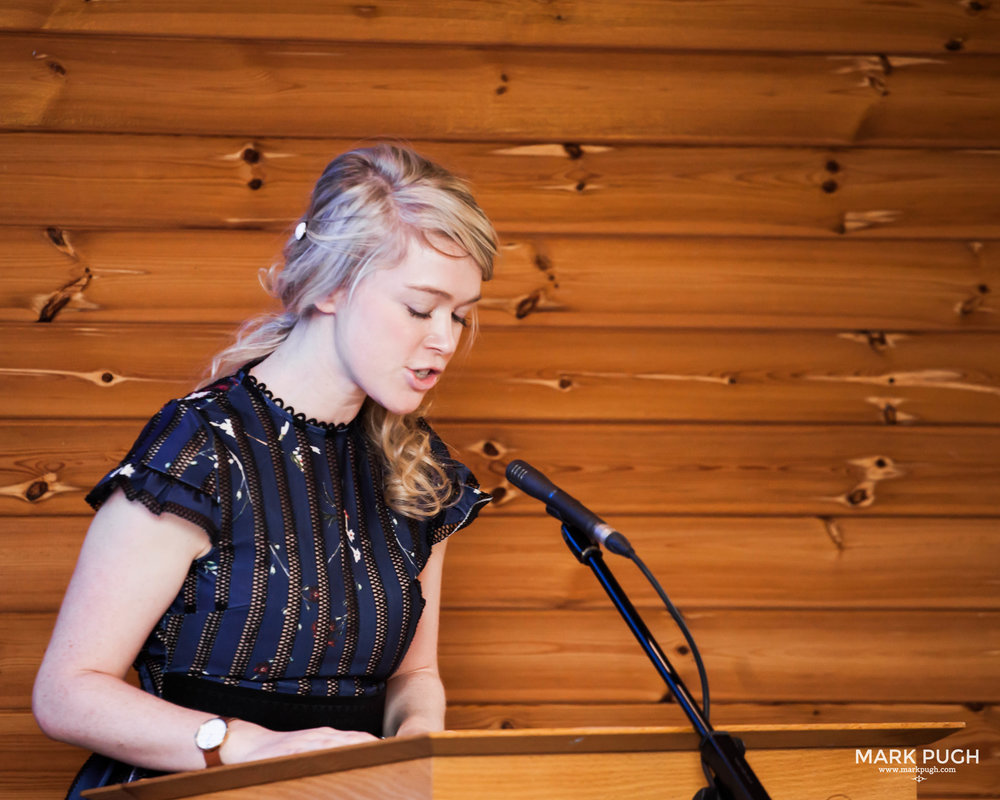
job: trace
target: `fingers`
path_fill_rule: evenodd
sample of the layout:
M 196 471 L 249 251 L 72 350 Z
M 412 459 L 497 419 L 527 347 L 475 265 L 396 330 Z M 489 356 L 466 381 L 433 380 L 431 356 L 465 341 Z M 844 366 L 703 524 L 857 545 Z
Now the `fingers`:
M 366 732 L 356 731 L 346 731 L 326 727 L 288 732 L 280 732 L 268 731 L 268 735 L 262 741 L 258 740 L 253 748 L 239 753 L 234 753 L 235 758 L 233 763 L 285 756 L 320 750 L 378 741 L 378 737 Z

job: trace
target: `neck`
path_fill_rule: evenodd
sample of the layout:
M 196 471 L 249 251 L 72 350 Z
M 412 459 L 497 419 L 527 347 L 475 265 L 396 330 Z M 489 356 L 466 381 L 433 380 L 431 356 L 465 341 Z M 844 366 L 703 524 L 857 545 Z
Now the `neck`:
M 358 387 L 332 368 L 333 338 L 332 315 L 318 312 L 301 319 L 278 348 L 251 369 L 250 373 L 286 404 L 310 418 L 334 424 L 347 423 L 356 417 L 365 399 L 365 395 Z

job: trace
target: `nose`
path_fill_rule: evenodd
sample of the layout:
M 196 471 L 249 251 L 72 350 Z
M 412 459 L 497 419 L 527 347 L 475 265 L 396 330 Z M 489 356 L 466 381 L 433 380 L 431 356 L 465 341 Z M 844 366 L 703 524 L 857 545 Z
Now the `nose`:
M 450 314 L 442 314 L 434 319 L 432 327 L 425 340 L 425 345 L 449 358 L 456 350 L 461 333 L 462 327 L 452 319 Z

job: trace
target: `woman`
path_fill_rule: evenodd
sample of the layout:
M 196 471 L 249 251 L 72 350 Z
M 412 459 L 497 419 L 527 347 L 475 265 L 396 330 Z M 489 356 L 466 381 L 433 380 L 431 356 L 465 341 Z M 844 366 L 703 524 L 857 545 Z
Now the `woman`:
M 479 300 L 481 281 L 490 279 L 497 245 L 491 225 L 460 180 L 404 147 L 379 145 L 340 155 L 324 171 L 270 286 L 285 312 L 250 323 L 234 346 L 217 356 L 207 387 L 168 404 L 150 421 L 124 460 L 87 497 L 97 510 L 34 687 L 36 720 L 49 736 L 100 752 L 86 764 L 70 792 L 145 775 L 234 763 L 442 729 L 445 702 L 436 657 L 444 538 L 467 524 L 489 499 L 418 415 L 418 410 L 452 357 Z M 142 690 L 122 679 L 134 661 Z

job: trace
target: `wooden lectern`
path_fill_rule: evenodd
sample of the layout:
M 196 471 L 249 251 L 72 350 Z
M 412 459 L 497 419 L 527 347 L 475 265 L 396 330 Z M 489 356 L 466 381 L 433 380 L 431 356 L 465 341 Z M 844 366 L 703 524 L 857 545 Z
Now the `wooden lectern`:
M 176 798 L 202 798 L 206 800 L 447 800 L 607 800 L 614 797 L 629 800 L 689 800 L 704 783 L 695 734 L 686 728 L 604 728 L 453 731 L 377 742 L 294 756 L 177 774 L 92 790 L 85 795 L 93 800 L 172 800 Z M 732 726 L 726 729 L 746 742 L 748 760 L 773 800 L 897 800 L 917 798 L 915 774 L 888 774 L 872 763 L 857 763 L 856 750 L 920 748 L 962 728 L 962 723 L 933 724 L 793 725 Z

